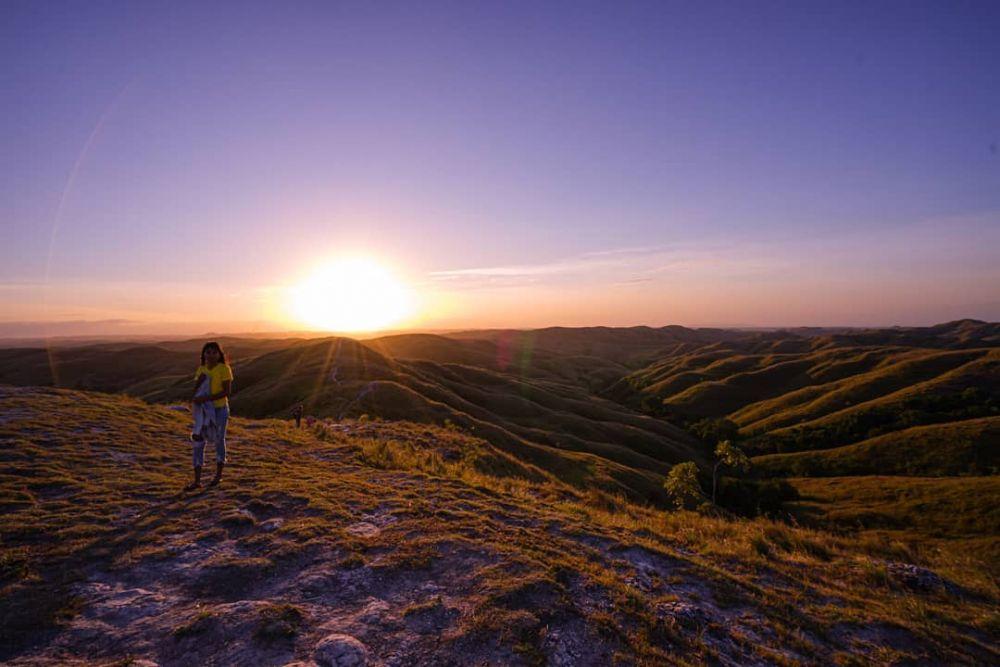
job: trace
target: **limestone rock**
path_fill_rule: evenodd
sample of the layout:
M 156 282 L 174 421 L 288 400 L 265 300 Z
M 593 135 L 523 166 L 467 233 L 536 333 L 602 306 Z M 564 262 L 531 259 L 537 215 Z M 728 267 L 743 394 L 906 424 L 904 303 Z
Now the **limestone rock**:
M 323 667 L 362 667 L 368 664 L 368 651 L 364 644 L 349 635 L 337 634 L 331 634 L 323 638 L 317 645 L 314 651 L 314 657 L 317 663 Z

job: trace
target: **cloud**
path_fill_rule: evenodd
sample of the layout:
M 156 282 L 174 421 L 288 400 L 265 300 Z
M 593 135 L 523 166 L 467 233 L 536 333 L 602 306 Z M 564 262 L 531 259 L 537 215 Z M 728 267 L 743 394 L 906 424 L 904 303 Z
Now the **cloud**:
M 696 245 L 688 243 L 671 246 L 663 245 L 617 248 L 587 252 L 573 257 L 561 258 L 549 262 L 466 268 L 436 271 L 427 274 L 432 281 L 454 287 L 467 289 L 565 283 L 582 284 L 635 285 L 668 279 L 673 274 L 717 276 L 732 274 L 758 274 L 774 268 L 773 259 L 768 259 L 766 249 L 762 247 L 755 249 L 745 244 L 739 247 L 735 244 L 708 244 Z
M 435 271 L 428 274 L 433 280 L 453 280 L 465 278 L 518 278 L 522 279 L 531 277 L 576 275 L 601 270 L 608 271 L 644 265 L 658 257 L 668 258 L 684 251 L 683 247 L 672 247 L 657 245 L 591 251 L 572 257 L 556 259 L 552 261 L 532 264 L 519 264 L 469 268 Z
M 651 277 L 638 277 L 636 278 L 628 279 L 616 282 L 615 285 L 630 285 L 649 282 L 651 282 L 655 279 Z
M 616 256 L 649 254 L 669 251 L 669 247 L 661 245 L 655 245 L 651 246 L 643 246 L 603 250 L 587 252 L 579 256 L 582 258 L 607 257 Z
M 595 263 L 579 258 L 574 260 L 560 260 L 549 263 L 484 267 L 430 272 L 432 278 L 449 280 L 447 279 L 466 277 L 517 277 L 553 275 L 577 272 Z

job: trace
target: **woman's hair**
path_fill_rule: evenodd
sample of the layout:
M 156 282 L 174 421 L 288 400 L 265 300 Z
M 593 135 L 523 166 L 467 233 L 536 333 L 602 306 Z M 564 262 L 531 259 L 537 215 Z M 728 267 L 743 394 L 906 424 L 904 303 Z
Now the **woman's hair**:
M 220 358 L 220 363 L 228 364 L 228 358 L 218 342 L 211 341 L 204 344 L 201 353 L 201 363 L 203 366 L 206 362 L 205 355 L 208 350 L 213 348 L 218 351 Z

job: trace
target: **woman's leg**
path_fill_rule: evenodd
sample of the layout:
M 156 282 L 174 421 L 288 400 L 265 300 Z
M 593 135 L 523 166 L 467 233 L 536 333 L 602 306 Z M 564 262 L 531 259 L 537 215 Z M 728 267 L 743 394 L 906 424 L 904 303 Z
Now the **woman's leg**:
M 216 473 L 210 485 L 217 485 L 221 479 L 226 458 L 226 444 L 225 440 L 229 411 L 228 405 L 215 408 L 217 430 L 215 443 L 216 451 Z
M 194 480 L 186 489 L 192 490 L 200 486 L 200 480 L 204 459 L 204 453 L 205 443 L 203 439 L 202 441 L 194 441 L 192 444 L 192 453 L 194 476 Z

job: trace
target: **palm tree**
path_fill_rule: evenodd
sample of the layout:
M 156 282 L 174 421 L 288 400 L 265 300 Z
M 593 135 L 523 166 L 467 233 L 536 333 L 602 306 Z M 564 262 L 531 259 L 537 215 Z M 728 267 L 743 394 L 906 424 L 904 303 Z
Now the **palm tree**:
M 720 467 L 725 466 L 744 471 L 750 468 L 750 461 L 743 451 L 733 444 L 728 440 L 722 440 L 717 446 L 715 450 L 716 463 L 713 468 L 712 491 L 712 503 L 716 503 L 717 480 Z

